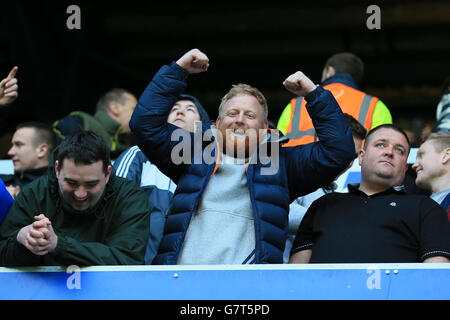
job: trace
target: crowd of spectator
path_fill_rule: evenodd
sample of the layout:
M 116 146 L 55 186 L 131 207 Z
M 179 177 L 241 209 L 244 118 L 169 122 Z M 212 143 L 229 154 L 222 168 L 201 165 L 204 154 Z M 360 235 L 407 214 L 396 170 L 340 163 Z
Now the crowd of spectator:
M 176 264 L 188 265 L 233 264 L 450 262 L 450 168 L 449 83 L 445 82 L 432 133 L 425 136 L 413 165 L 406 163 L 412 144 L 404 130 L 394 125 L 388 107 L 378 98 L 361 91 L 359 84 L 364 75 L 364 65 L 360 58 L 349 52 L 333 54 L 325 63 L 320 86 L 316 85 L 301 71 L 293 72 L 281 85 L 293 95 L 275 127 L 269 123 L 267 99 L 256 87 L 240 83 L 232 86 L 220 101 L 217 120 L 212 121 L 198 99 L 185 93 L 189 78 L 209 70 L 209 57 L 199 49 L 192 49 L 177 60 L 160 67 L 139 98 L 126 89 L 114 88 L 100 96 L 94 115 L 76 110 L 51 125 L 29 121 L 19 124 L 13 134 L 8 155 L 12 161 L 15 173 L 0 176 L 0 267 L 34 266 Z M 19 93 L 15 66 L 0 84 L 0 105 L 13 104 Z M 352 166 L 356 160 L 361 168 L 361 181 L 348 185 L 346 192 L 336 192 L 336 179 Z

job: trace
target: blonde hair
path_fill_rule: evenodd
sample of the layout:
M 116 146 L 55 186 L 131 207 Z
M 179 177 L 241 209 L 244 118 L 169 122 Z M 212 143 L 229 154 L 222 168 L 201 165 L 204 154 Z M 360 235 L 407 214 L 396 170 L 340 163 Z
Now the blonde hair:
M 224 110 L 224 106 L 228 100 L 236 96 L 246 94 L 250 95 L 255 97 L 261 105 L 262 109 L 263 121 L 267 123 L 268 115 L 268 107 L 266 99 L 262 93 L 256 88 L 246 84 L 240 83 L 236 85 L 232 85 L 232 88 L 228 91 L 222 99 L 219 108 L 219 118 L 223 118 L 222 117 Z
M 437 152 L 441 152 L 445 149 L 450 147 L 450 132 L 435 132 L 437 133 L 432 133 L 427 137 L 425 141 L 433 140 L 432 142 L 434 147 Z

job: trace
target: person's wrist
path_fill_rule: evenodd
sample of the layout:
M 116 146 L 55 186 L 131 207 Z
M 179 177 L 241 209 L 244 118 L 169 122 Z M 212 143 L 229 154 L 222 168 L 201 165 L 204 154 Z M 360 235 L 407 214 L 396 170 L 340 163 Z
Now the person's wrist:
M 22 227 L 24 228 L 21 228 L 17 234 L 16 239 L 17 242 L 23 245 L 24 245 L 25 234 L 24 236 L 25 232 L 26 234 L 25 228 L 27 227 Z
M 188 77 L 190 73 L 176 62 L 174 61 L 169 65 L 174 68 L 186 78 Z
M 323 90 L 319 85 L 315 85 L 315 86 L 312 91 L 311 91 L 305 96 L 305 100 L 308 102 L 315 100 L 322 92 Z

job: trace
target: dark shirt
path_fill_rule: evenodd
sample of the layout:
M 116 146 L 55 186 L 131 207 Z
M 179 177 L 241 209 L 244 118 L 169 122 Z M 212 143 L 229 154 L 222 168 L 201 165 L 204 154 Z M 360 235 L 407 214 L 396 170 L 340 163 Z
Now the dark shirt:
M 437 203 L 426 196 L 414 194 L 407 194 L 392 188 L 380 193 L 369 196 L 358 189 L 359 185 L 348 185 L 349 193 L 330 193 L 313 202 L 302 221 L 296 236 L 291 254 L 308 249 L 312 249 L 311 263 L 379 263 L 402 262 L 420 262 L 430 257 L 437 256 L 444 256 L 450 258 L 450 224 L 444 211 Z
M 44 167 L 24 170 L 23 172 L 15 172 L 14 174 L 10 175 L 0 175 L 0 177 L 3 181 L 6 186 L 20 186 L 21 191 L 22 190 L 24 186 L 30 183 L 41 176 L 47 173 L 48 169 L 47 165 Z

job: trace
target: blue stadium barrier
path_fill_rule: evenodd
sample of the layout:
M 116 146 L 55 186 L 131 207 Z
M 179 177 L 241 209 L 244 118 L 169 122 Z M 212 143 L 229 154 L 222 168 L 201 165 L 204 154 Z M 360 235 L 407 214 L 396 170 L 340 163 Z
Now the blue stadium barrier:
M 5 300 L 152 300 L 381 300 L 450 300 L 450 264 L 446 263 L 412 264 L 321 264 L 299 265 L 228 265 L 206 266 L 119 266 L 107 267 L 103 266 L 80 268 L 73 266 L 66 269 L 58 267 L 16 268 L 0 268 L 0 299 Z

